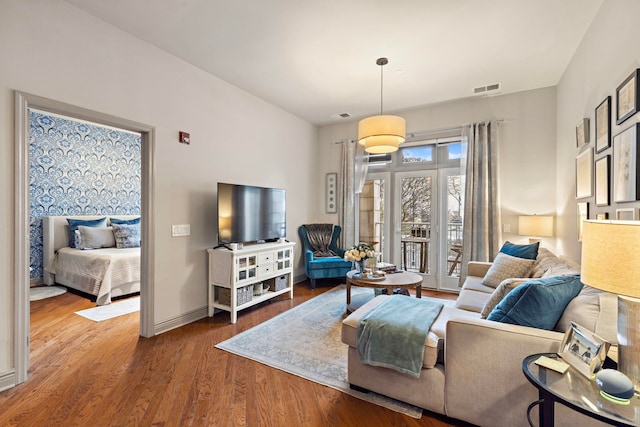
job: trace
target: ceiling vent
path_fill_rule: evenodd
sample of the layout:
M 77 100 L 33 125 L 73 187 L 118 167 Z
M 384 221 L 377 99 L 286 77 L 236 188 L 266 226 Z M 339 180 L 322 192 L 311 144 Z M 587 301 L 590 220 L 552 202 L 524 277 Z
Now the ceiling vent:
M 500 85 L 501 84 L 498 83 L 494 84 L 489 84 L 491 85 L 477 87 L 473 89 L 473 93 L 476 94 L 492 94 L 500 90 Z
M 332 115 L 331 114 L 331 118 L 338 120 L 352 117 L 350 113 L 346 112 L 342 112 L 344 113 L 340 113 Z

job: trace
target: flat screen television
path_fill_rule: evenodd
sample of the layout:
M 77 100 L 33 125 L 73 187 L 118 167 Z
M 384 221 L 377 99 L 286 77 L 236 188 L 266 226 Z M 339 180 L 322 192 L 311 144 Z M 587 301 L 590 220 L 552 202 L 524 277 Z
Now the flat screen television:
M 286 195 L 284 189 L 269 188 L 253 186 L 222 183 L 218 183 L 217 190 L 218 236 L 218 244 L 223 245 L 231 243 L 241 243 L 271 241 L 286 237 Z

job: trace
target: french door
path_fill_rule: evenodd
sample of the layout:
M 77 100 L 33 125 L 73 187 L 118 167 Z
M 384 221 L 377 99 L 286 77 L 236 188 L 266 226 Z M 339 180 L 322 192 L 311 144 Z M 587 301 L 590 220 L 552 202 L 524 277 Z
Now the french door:
M 378 254 L 379 261 L 390 262 L 394 264 L 400 269 L 421 274 L 423 278 L 423 287 L 441 290 L 458 291 L 458 279 L 462 249 L 462 222 L 464 181 L 460 175 L 459 168 L 369 173 L 363 191 L 360 195 L 360 208 L 359 219 L 360 241 L 372 243 Z

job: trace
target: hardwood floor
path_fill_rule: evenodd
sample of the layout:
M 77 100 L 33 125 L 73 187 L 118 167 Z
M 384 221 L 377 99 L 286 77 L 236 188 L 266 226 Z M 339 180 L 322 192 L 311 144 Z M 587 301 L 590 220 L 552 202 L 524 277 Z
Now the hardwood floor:
M 331 283 L 311 291 L 306 283 L 295 285 L 294 300 L 281 297 L 240 312 L 237 325 L 229 324 L 229 314 L 221 313 L 152 338 L 139 338 L 139 313 L 134 313 L 95 324 L 73 312 L 94 306 L 89 300 L 71 293 L 31 303 L 31 364 L 28 381 L 0 394 L 0 426 L 247 426 L 460 426 L 465 424 L 434 414 L 425 414 L 419 421 L 332 389 L 215 348 L 215 344 L 266 320 L 331 288 Z M 456 295 L 423 290 L 423 295 L 454 299 Z

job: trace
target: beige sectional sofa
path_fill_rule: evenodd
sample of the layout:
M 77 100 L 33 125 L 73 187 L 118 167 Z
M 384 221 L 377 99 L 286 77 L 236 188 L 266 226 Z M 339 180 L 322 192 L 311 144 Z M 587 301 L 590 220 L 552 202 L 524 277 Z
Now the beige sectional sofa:
M 481 318 L 481 312 L 496 290 L 481 283 L 491 263 L 470 262 L 468 276 L 454 306 L 444 306 L 431 328 L 426 340 L 422 371 L 418 379 L 390 369 L 361 364 L 356 351 L 356 331 L 359 319 L 387 297 L 381 296 L 373 299 L 348 316 L 342 323 L 342 341 L 348 345 L 348 378 L 351 385 L 376 392 L 425 409 L 480 426 L 503 426 L 507 427 L 528 426 L 526 415 L 527 406 L 538 399 L 537 389 L 529 383 L 522 372 L 522 361 L 527 355 L 545 352 L 556 352 L 571 321 L 575 322 L 596 333 L 612 343 L 616 343 L 617 317 L 617 296 L 585 286 L 577 297 L 570 302 L 553 331 L 496 322 Z M 528 277 L 547 277 L 580 273 L 578 265 L 541 248 Z M 560 405 L 556 405 L 556 426 L 572 426 L 605 425 Z M 614 345 L 608 355 L 616 359 Z M 525 282 L 528 278 L 519 278 L 514 284 Z

